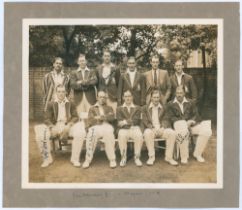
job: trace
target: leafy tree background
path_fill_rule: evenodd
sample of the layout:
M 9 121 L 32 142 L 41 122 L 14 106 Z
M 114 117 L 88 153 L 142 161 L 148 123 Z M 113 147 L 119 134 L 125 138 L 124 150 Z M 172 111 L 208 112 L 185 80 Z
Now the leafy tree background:
M 43 70 L 50 69 L 54 57 L 58 56 L 63 58 L 66 67 L 77 67 L 76 60 L 80 53 L 86 54 L 89 67 L 94 68 L 102 62 L 102 52 L 104 48 L 110 49 L 112 56 L 112 62 L 119 66 L 121 72 L 125 71 L 128 56 L 135 56 L 137 60 L 138 70 L 142 72 L 147 71 L 150 67 L 150 56 L 157 53 L 160 57 L 160 67 L 168 70 L 169 73 L 172 74 L 174 61 L 178 58 L 184 59 L 185 64 L 193 50 L 200 50 L 202 53 L 203 68 L 197 69 L 196 74 L 200 76 L 194 77 L 196 83 L 199 90 L 198 101 L 198 106 L 202 113 L 208 113 L 202 111 L 209 107 L 216 108 L 216 82 L 209 82 L 211 70 L 216 74 L 217 66 L 217 25 L 85 25 L 47 26 L 30 26 L 29 31 L 29 66 L 32 67 L 32 71 L 38 71 L 40 66 Z
M 186 62 L 192 50 L 202 49 L 203 58 L 203 65 L 205 69 L 207 65 L 205 59 L 205 51 L 209 55 L 211 65 L 216 68 L 217 64 L 217 25 L 107 25 L 93 25 L 81 26 L 74 25 L 72 26 L 30 26 L 29 31 L 29 61 L 30 67 L 44 67 L 51 66 L 53 58 L 57 56 L 63 57 L 67 67 L 76 66 L 76 59 L 80 53 L 85 53 L 87 57 L 90 66 L 95 66 L 101 63 L 103 48 L 109 48 L 112 53 L 113 62 L 121 66 L 128 56 L 135 56 L 141 69 L 146 69 L 150 67 L 149 60 L 151 54 L 160 52 L 161 60 L 161 65 L 169 70 L 168 71 L 172 70 L 174 59 L 181 58 Z M 164 50 L 169 53 L 163 54 Z

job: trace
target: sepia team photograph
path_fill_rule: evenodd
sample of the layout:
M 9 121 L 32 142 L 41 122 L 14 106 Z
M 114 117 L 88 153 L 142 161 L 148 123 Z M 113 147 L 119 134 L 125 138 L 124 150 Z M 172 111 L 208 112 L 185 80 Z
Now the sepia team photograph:
M 23 19 L 23 109 L 22 136 L 22 188 L 149 188 L 222 188 L 223 167 L 222 96 L 223 87 L 222 36 L 223 26 L 221 19 Z

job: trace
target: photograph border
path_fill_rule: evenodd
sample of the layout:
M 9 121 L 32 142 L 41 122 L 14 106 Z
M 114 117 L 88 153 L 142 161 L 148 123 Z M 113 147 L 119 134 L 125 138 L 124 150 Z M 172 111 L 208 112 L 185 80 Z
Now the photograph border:
M 70 19 L 60 19 L 23 19 L 23 61 L 22 72 L 23 76 L 22 85 L 23 98 L 22 105 L 22 152 L 22 188 L 60 189 L 71 188 L 82 188 L 86 189 L 91 188 L 97 189 L 101 188 L 114 189 L 124 189 L 128 188 L 137 189 L 157 189 L 202 189 L 208 188 L 217 189 L 221 189 L 223 186 L 223 134 L 222 130 L 223 120 L 222 112 L 223 113 L 223 57 L 223 19 L 142 19 L 144 18 L 134 19 L 125 18 L 119 19 L 115 18 L 109 19 L 96 18 Z M 217 38 L 217 94 L 217 122 L 216 151 L 217 157 L 216 172 L 216 183 L 30 183 L 29 180 L 29 118 L 29 62 L 29 26 L 35 25 L 39 26 L 74 25 L 163 25 L 161 24 L 172 25 L 188 25 L 192 24 L 197 25 L 218 25 Z
M 240 184 L 239 175 L 240 168 L 239 159 L 240 144 L 239 137 L 239 128 L 240 124 L 239 117 L 239 90 L 240 56 L 240 2 L 205 2 L 197 3 L 193 2 L 137 3 L 49 3 L 23 3 L 9 2 L 4 4 L 4 116 L 3 139 L 3 207 L 108 207 L 113 207 L 186 208 L 202 208 L 239 207 L 239 188 Z M 223 94 L 224 98 L 223 103 L 225 108 L 223 114 L 224 123 L 223 128 L 224 143 L 223 150 L 223 189 L 178 189 L 180 190 L 173 189 L 25 189 L 21 188 L 21 165 L 22 149 L 21 147 L 22 97 L 22 20 L 28 18 L 125 18 L 123 17 L 137 18 L 222 18 L 224 23 L 224 30 L 223 34 L 224 40 L 223 62 L 224 68 L 224 90 Z

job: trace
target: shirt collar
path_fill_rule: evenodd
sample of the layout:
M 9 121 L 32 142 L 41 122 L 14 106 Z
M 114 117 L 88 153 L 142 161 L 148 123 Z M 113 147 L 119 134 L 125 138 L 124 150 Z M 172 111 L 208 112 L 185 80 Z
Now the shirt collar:
M 152 108 L 156 106 L 151 102 L 149 106 L 149 108 Z M 159 103 L 157 107 L 160 108 L 162 108 L 162 105 Z
M 111 66 L 109 67 L 114 67 L 116 66 L 112 63 L 108 64 Z M 107 66 L 103 63 L 101 64 L 103 68 L 104 67 Z
M 129 69 L 130 68 L 127 68 L 127 72 L 133 74 L 137 72 L 137 71 L 136 67 L 135 69 L 132 73 Z
M 97 101 L 94 106 L 97 107 L 101 107 L 101 106 Z
M 186 74 L 182 71 L 181 75 L 179 75 L 176 73 L 174 74 L 178 77 L 181 77 Z
M 56 70 L 53 69 L 52 74 L 57 75 L 58 75 L 56 71 Z M 59 74 L 61 74 L 61 76 L 64 76 L 64 71 L 62 69 Z
M 55 100 L 55 102 L 57 102 L 59 104 L 65 103 L 64 104 L 70 101 L 67 99 L 67 98 L 66 96 L 62 102 L 60 102 L 57 97 Z
M 90 71 L 90 69 L 86 66 L 84 70 L 85 71 Z M 83 70 L 79 67 L 77 70 L 77 72 L 78 72 Z
M 176 96 L 175 99 L 174 98 L 173 103 L 183 104 L 184 103 L 189 101 L 187 100 L 185 96 L 183 100 L 181 103 L 177 100 Z
M 123 107 L 129 108 L 127 107 L 134 108 L 135 108 L 135 106 L 132 102 L 130 106 L 127 106 L 124 102 Z

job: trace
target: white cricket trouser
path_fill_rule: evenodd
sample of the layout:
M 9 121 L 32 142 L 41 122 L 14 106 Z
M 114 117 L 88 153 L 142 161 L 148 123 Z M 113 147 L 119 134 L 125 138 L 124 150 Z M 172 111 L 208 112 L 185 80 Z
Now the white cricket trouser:
M 127 143 L 129 139 L 132 139 L 134 142 L 134 154 L 136 158 L 140 158 L 141 147 L 142 147 L 143 142 L 143 138 L 142 133 L 139 127 L 137 126 L 133 126 L 129 129 L 120 129 L 118 135 L 118 140 L 119 144 L 120 152 L 122 158 L 126 158 L 127 150 Z
M 115 101 L 111 101 L 108 97 L 107 100 L 106 104 L 109 106 L 111 106 L 114 112 L 114 114 L 116 114 L 117 104 L 117 102 Z
M 198 135 L 196 143 L 194 152 L 194 156 L 201 156 L 205 149 L 208 141 L 212 134 L 211 126 L 210 128 L 203 126 L 203 124 L 204 121 L 199 124 L 193 127 L 191 127 L 191 134 L 194 135 Z
M 78 122 L 71 127 L 69 134 L 72 138 L 73 137 L 72 143 L 72 147 L 71 162 L 79 162 L 82 148 L 84 140 L 86 136 L 85 126 L 84 121 L 79 121 L 81 122 Z
M 44 124 L 39 124 L 41 125 L 37 125 L 34 127 L 35 133 L 35 139 L 37 143 L 38 148 L 41 154 L 43 161 L 47 160 L 51 160 L 52 159 L 50 151 L 51 149 L 49 138 L 50 138 L 50 132 L 48 127 Z
M 144 132 L 144 139 L 148 150 L 148 154 L 149 158 L 154 157 L 155 157 L 155 146 L 154 148 L 155 143 L 155 141 L 154 143 L 155 138 L 164 138 L 166 141 L 166 145 L 165 158 L 169 160 L 172 159 L 173 159 L 173 154 L 174 146 L 176 138 L 176 134 L 175 131 L 169 128 L 162 130 L 164 129 L 158 129 L 156 133 L 151 129 L 147 128 Z
M 86 139 L 86 162 L 87 160 L 90 164 L 93 158 L 93 154 L 94 154 L 98 139 L 99 140 L 100 140 L 104 143 L 105 147 L 105 151 L 108 159 L 110 161 L 112 161 L 116 159 L 115 152 L 115 142 L 114 131 L 113 127 L 109 124 L 108 123 L 104 123 L 100 125 L 96 125 L 89 128 L 88 133 Z
M 191 135 L 198 135 L 196 143 L 194 152 L 194 156 L 201 156 L 205 149 L 208 141 L 212 134 L 211 125 L 210 123 L 210 126 L 205 125 L 204 127 L 204 124 L 206 124 L 206 121 L 202 121 L 202 122 L 190 128 L 190 131 Z M 190 137 L 188 129 L 183 129 L 179 130 L 175 129 L 177 134 L 177 143 L 180 149 L 181 160 L 182 159 L 188 159 L 189 157 L 189 143 Z
M 52 159 L 51 154 L 50 136 L 54 137 L 62 133 L 62 132 L 65 128 L 65 124 L 64 126 L 63 123 L 58 123 L 52 128 L 52 132 L 50 134 L 50 129 L 44 124 L 36 125 L 35 128 L 35 138 L 39 149 L 42 156 L 43 161 L 48 159 Z M 78 122 L 71 127 L 69 131 L 69 136 L 73 137 L 72 146 L 72 152 L 71 161 L 79 161 L 79 159 L 84 139 L 86 135 L 84 123 L 82 122 Z
M 86 112 L 87 114 L 89 110 L 92 105 L 88 102 L 84 92 L 83 93 L 83 97 L 81 101 L 77 106 L 76 108 L 78 115 L 80 119 L 84 119 L 88 117 L 87 116 Z M 86 117 L 84 117 L 85 115 Z

